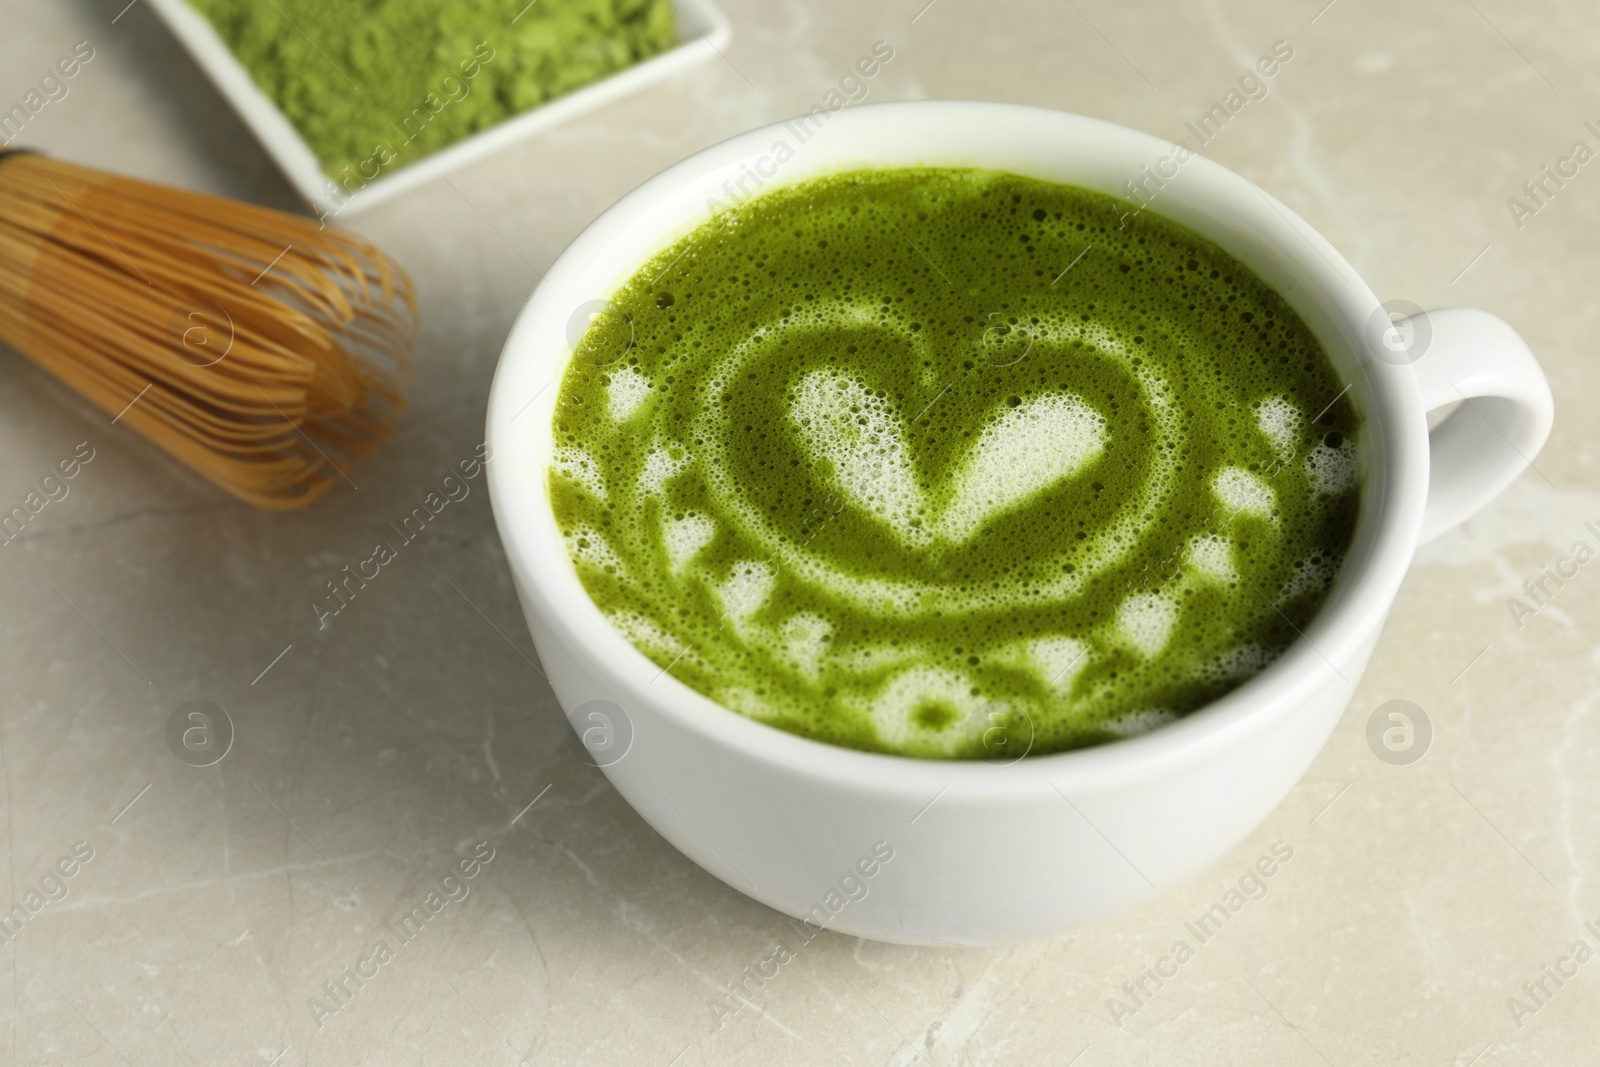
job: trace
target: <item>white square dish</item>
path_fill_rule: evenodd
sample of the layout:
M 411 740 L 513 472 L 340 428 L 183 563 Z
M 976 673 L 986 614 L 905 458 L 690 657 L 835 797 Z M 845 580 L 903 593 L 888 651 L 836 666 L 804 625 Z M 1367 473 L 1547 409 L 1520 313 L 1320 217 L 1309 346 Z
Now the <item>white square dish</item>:
M 501 122 L 371 180 L 352 193 L 343 192 L 281 109 L 262 91 L 210 22 L 185 0 L 147 0 L 165 24 L 237 112 L 300 195 L 323 216 L 366 209 L 503 148 L 538 131 L 638 90 L 724 51 L 732 39 L 731 23 L 711 0 L 673 0 L 681 42 L 669 50 Z

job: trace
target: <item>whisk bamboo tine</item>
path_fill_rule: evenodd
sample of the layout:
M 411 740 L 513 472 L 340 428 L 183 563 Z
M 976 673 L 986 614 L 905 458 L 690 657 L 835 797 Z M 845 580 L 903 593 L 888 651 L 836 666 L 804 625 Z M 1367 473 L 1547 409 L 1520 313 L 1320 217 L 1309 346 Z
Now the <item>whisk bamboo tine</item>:
M 304 506 L 346 480 L 348 467 L 390 435 L 400 412 L 418 320 L 415 295 L 405 271 L 363 239 L 282 212 L 111 175 L 29 153 L 0 151 L 0 337 L 106 412 L 226 491 L 256 506 L 280 510 Z

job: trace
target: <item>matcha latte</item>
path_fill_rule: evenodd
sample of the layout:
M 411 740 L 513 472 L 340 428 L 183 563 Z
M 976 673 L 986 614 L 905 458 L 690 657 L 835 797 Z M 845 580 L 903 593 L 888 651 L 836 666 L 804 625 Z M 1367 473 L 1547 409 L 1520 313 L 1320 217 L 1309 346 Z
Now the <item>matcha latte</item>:
M 725 211 L 643 265 L 581 337 L 560 386 L 548 493 L 582 584 L 613 625 L 665 672 L 731 709 L 785 730 L 841 746 L 920 757 L 991 758 L 1066 750 L 1149 730 L 1199 708 L 1258 672 L 1296 640 L 1323 600 L 1350 544 L 1358 510 L 1357 412 L 1319 343 L 1287 304 L 1240 263 L 1193 232 L 1097 193 L 989 171 L 960 169 L 868 170 L 806 181 Z

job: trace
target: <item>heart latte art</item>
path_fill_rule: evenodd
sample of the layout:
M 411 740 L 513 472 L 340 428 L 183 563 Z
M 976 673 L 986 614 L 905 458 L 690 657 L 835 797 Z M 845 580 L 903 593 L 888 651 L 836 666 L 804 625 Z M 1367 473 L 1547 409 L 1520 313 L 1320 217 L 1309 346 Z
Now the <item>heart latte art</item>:
M 922 546 L 938 538 L 955 544 L 966 540 L 994 514 L 1023 503 L 1053 483 L 1077 471 L 1102 451 L 1103 420 L 1078 398 L 1062 394 L 1042 395 L 990 419 L 952 479 L 944 514 L 932 521 L 910 458 L 902 421 L 863 385 L 837 372 L 819 371 L 804 377 L 791 415 L 811 457 L 823 459 L 832 466 L 832 479 L 852 502 L 886 522 L 904 542 Z
M 1088 191 L 976 170 L 881 170 L 811 180 L 724 211 L 654 260 L 593 315 L 561 382 L 549 492 L 579 578 L 612 623 L 664 671 L 737 712 L 822 741 L 900 755 L 1002 759 L 1068 749 L 1151 729 L 1198 708 L 1258 672 L 1293 642 L 1324 598 L 1353 535 L 1359 491 L 1358 416 L 1319 345 L 1291 309 L 1238 262 L 1188 230 Z

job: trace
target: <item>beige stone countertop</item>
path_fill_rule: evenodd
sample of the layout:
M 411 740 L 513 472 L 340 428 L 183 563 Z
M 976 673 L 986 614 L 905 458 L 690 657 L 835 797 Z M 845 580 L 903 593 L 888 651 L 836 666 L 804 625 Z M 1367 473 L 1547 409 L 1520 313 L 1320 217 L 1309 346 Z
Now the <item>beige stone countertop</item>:
M 40 888 L 65 859 L 65 891 L 0 948 L 0 1063 L 23 1065 L 868 1064 L 1571 1065 L 1600 1063 L 1600 846 L 1600 565 L 1580 568 L 1534 616 L 1516 620 L 1506 602 L 1600 526 L 1596 357 L 1600 166 L 1585 167 L 1537 204 L 1521 188 L 1583 142 L 1600 149 L 1600 39 L 1590 3 L 1209 0 L 1186 5 L 1102 0 L 897 0 L 881 3 L 722 0 L 736 31 L 727 55 L 520 144 L 352 220 L 415 277 L 424 319 L 409 409 L 396 439 L 357 469 L 356 483 L 300 514 L 264 515 L 224 497 L 11 352 L 0 353 L 0 501 L 19 499 L 82 441 L 96 458 L 0 557 L 0 907 Z M 1352 706 L 1307 776 L 1254 834 L 1198 878 L 1120 917 L 1053 940 L 988 950 L 930 951 L 820 935 L 720 1025 L 714 1007 L 789 928 L 784 918 L 716 881 L 662 841 L 567 744 L 568 730 L 539 674 L 480 481 L 321 633 L 307 604 L 480 442 L 487 391 L 504 336 L 543 268 L 604 207 L 667 164 L 736 132 L 810 108 L 877 39 L 895 47 L 867 99 L 980 98 L 1070 109 L 1176 139 L 1280 39 L 1294 56 L 1203 150 L 1278 196 L 1327 236 L 1386 299 L 1488 308 L 1520 329 L 1547 370 L 1557 397 L 1557 429 L 1533 470 L 1477 518 L 1420 552 Z M 74 161 L 285 208 L 297 203 L 260 148 L 143 3 L 120 0 L 0 0 L 0 106 L 9 106 L 79 40 L 97 57 L 28 127 L 28 143 Z M 471 887 L 333 1015 L 317 1020 L 307 1004 L 366 953 L 380 925 L 410 909 L 481 839 L 494 853 Z M 1250 904 L 1125 1018 L 1107 1008 L 1277 841 L 1293 853 Z M 165 741 L 173 709 L 196 698 L 225 707 L 237 733 L 227 758 L 205 769 L 179 762 Z M 1365 740 L 1369 715 L 1392 698 L 1414 701 L 1432 721 L 1431 749 L 1411 766 L 1380 762 Z

